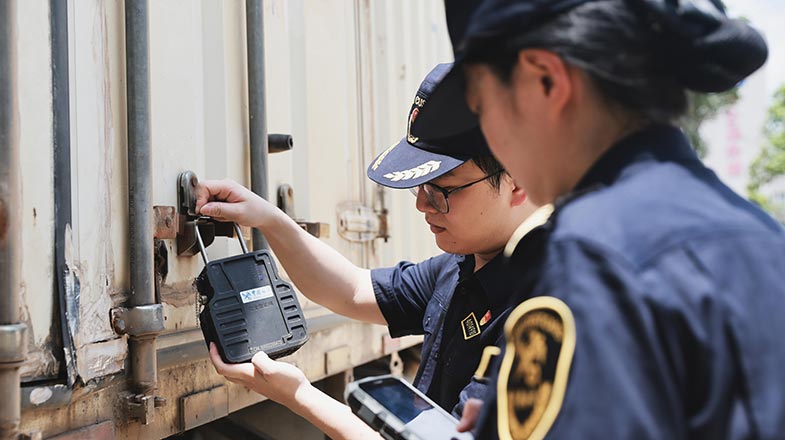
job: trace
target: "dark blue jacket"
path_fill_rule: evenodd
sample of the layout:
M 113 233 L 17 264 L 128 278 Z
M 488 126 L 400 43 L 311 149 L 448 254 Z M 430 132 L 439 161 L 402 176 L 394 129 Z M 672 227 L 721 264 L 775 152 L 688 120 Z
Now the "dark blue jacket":
M 502 326 L 509 310 L 507 306 L 513 289 L 508 279 L 503 256 L 499 255 L 475 273 L 473 256 L 443 254 L 417 264 L 403 262 L 394 267 L 371 270 L 372 282 L 378 304 L 388 324 L 391 337 L 424 334 L 421 362 L 414 385 L 441 406 L 459 417 L 466 400 L 472 397 L 484 399 L 487 385 L 472 380 L 485 346 L 500 343 Z
M 506 325 L 507 347 L 497 377 L 497 399 L 490 398 L 480 422 L 480 438 L 497 438 L 496 429 L 517 439 L 537 429 L 549 439 L 709 439 L 785 439 L 785 234 L 778 223 L 725 186 L 696 156 L 682 133 L 674 127 L 655 125 L 616 144 L 590 170 L 572 194 L 558 201 L 549 221 L 522 237 L 509 263 L 518 277 L 516 307 Z M 556 298 L 552 300 L 526 301 L 535 297 Z

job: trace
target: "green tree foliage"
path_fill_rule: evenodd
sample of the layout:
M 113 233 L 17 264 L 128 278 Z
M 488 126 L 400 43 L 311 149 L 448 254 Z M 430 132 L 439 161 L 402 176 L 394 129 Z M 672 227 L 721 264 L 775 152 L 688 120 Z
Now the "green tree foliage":
M 733 104 L 737 101 L 739 97 L 737 87 L 726 92 L 713 94 L 689 93 L 690 103 L 690 108 L 680 124 L 701 159 L 706 156 L 707 150 L 707 145 L 700 135 L 699 130 L 701 126 L 704 122 L 713 118 L 724 108 Z
M 780 202 L 774 201 L 760 190 L 765 186 L 781 176 L 785 175 L 785 84 L 775 93 L 772 106 L 768 109 L 768 116 L 764 128 L 764 135 L 765 143 L 759 155 L 750 166 L 750 182 L 748 186 L 748 194 L 750 198 L 781 221 L 785 221 L 785 206 Z

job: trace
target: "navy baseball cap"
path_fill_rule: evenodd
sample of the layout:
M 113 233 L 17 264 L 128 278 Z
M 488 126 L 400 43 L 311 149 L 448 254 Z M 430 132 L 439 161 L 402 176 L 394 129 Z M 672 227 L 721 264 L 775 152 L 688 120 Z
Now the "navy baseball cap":
M 411 134 L 411 125 L 427 105 L 434 88 L 451 69 L 452 63 L 438 64 L 423 80 L 416 94 L 409 113 L 406 136 L 377 156 L 367 169 L 367 174 L 370 179 L 384 186 L 395 188 L 411 188 L 432 180 L 456 168 L 476 156 L 491 155 L 484 137 L 477 125 L 467 130 L 426 142 Z
M 767 46 L 760 34 L 743 21 L 729 19 L 720 0 L 627 0 L 627 4 L 645 18 L 644 22 L 664 35 L 663 41 L 670 41 L 676 49 L 696 50 L 694 54 L 682 57 L 683 63 L 673 63 L 679 71 L 673 72 L 685 88 L 700 92 L 718 92 L 728 90 L 761 66 L 767 58 Z M 455 58 L 454 66 L 432 92 L 428 108 L 422 110 L 409 130 L 413 135 L 426 140 L 447 137 L 476 127 L 479 123 L 465 102 L 465 79 L 462 64 L 468 54 L 492 48 L 489 43 L 497 45 L 507 36 L 515 36 L 535 27 L 576 6 L 596 0 L 444 0 L 447 24 Z M 690 65 L 689 60 L 709 60 L 717 62 L 696 66 Z

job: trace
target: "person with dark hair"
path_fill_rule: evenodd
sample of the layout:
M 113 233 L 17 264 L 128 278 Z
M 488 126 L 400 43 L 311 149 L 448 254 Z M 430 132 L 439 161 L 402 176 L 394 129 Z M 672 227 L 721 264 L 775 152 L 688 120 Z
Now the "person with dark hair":
M 412 190 L 416 197 L 416 208 L 423 213 L 437 244 L 445 253 L 419 263 L 402 262 L 393 267 L 370 270 L 358 267 L 325 243 L 309 235 L 284 213 L 237 183 L 229 181 L 203 181 L 198 184 L 197 212 L 214 218 L 258 227 L 264 234 L 289 277 L 305 296 L 339 314 L 363 321 L 386 325 L 393 337 L 423 333 L 422 360 L 413 384 L 442 407 L 459 416 L 466 399 L 483 395 L 487 385 L 471 380 L 485 347 L 499 342 L 511 292 L 501 254 L 502 249 L 516 228 L 535 208 L 490 152 L 478 126 L 439 141 L 426 144 L 410 134 L 380 154 L 368 167 L 368 177 L 383 186 Z M 334 438 L 366 438 L 368 428 L 346 408 L 314 388 L 296 367 L 271 360 L 263 353 L 255 354 L 251 364 L 226 365 L 212 346 L 211 358 L 219 373 L 289 407 Z M 411 108 L 408 121 L 413 121 L 428 98 L 433 87 L 451 67 L 443 63 L 433 69 L 422 83 Z M 450 147 L 449 155 L 437 151 Z
M 724 185 L 698 158 L 677 124 L 687 105 L 686 91 L 717 92 L 729 89 L 764 64 L 768 52 L 763 38 L 747 23 L 727 18 L 720 0 L 448 0 L 445 6 L 457 64 L 436 88 L 411 127 L 412 135 L 425 140 L 444 138 L 480 125 L 493 153 L 540 208 L 516 232 L 504 251 L 518 279 L 513 311 L 505 324 L 505 350 L 490 370 L 496 396 L 486 400 L 476 430 L 477 438 L 774 439 L 785 438 L 785 309 L 785 233 L 777 222 Z M 464 414 L 476 411 L 476 403 L 470 403 Z

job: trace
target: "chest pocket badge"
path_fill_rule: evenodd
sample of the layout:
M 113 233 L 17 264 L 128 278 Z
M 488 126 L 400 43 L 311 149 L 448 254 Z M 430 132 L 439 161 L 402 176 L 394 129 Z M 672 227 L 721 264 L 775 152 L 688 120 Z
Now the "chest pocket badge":
M 514 309 L 505 323 L 506 350 L 500 369 L 497 386 L 498 428 L 500 440 L 525 439 L 541 439 L 546 435 L 559 413 L 565 393 L 576 341 L 576 333 L 573 315 L 565 303 L 555 297 L 535 297 L 524 302 Z
M 464 339 L 467 340 L 479 335 L 481 331 L 480 326 L 473 311 L 468 316 L 461 321 L 462 330 L 463 330 Z

